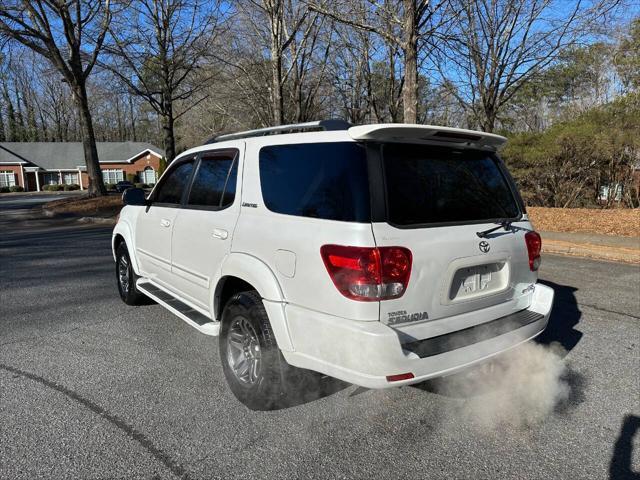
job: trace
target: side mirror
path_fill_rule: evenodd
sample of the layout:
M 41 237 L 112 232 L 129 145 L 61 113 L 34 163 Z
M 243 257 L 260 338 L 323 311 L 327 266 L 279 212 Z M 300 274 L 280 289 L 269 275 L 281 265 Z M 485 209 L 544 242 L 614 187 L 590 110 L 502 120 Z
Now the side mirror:
M 122 200 L 124 205 L 140 206 L 144 206 L 147 204 L 144 190 L 137 188 L 129 188 L 124 191 L 122 195 Z

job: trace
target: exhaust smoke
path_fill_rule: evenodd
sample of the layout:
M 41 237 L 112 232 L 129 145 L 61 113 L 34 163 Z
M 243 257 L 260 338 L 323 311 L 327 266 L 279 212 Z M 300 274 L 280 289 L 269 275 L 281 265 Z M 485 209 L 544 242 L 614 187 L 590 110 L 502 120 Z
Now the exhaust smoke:
M 437 392 L 445 395 L 462 397 L 464 401 L 461 412 L 465 420 L 482 429 L 495 429 L 507 426 L 518 428 L 524 428 L 537 424 L 547 417 L 559 406 L 568 400 L 570 391 L 567 368 L 564 359 L 565 351 L 557 342 L 548 346 L 530 342 L 499 356 L 493 360 L 471 371 L 439 379 L 435 386 Z

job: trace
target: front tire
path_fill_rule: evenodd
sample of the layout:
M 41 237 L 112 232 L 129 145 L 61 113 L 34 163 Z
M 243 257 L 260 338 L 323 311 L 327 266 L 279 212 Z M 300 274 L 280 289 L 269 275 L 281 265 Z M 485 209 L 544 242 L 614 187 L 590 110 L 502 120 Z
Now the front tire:
M 253 410 L 271 410 L 279 408 L 284 404 L 287 391 L 286 386 L 286 378 L 293 368 L 286 363 L 279 349 L 260 296 L 254 290 L 236 294 L 227 302 L 222 315 L 222 322 L 219 340 L 221 361 L 225 377 L 231 390 L 238 400 Z
M 128 305 L 140 305 L 146 302 L 146 298 L 137 288 L 136 283 L 139 278 L 135 273 L 133 269 L 126 244 L 123 242 L 116 248 L 116 274 L 118 289 L 121 299 Z

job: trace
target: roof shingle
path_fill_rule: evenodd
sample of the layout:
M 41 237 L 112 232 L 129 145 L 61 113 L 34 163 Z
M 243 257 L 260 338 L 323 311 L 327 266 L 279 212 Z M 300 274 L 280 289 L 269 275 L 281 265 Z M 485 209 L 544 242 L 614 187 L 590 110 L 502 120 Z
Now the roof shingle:
M 68 169 L 74 169 L 85 165 L 83 146 L 81 142 L 0 142 L 0 163 L 13 163 L 23 161 L 31 163 L 47 170 Z M 165 155 L 165 151 L 152 144 L 144 142 L 97 142 L 98 157 L 100 162 L 112 162 L 117 161 L 124 162 L 146 150 L 151 150 L 163 156 Z

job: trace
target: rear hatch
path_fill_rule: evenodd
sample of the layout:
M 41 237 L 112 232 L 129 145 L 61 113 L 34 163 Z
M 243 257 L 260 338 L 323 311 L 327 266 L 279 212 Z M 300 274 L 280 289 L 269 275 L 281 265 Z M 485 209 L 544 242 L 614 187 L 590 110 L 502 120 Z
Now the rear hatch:
M 398 326 L 436 320 L 511 302 L 514 310 L 523 308 L 522 297 L 529 294 L 537 275 L 530 270 L 524 234 L 531 229 L 528 221 L 524 220 L 522 203 L 512 181 L 499 158 L 491 150 L 470 148 L 398 143 L 377 143 L 369 146 L 380 172 L 374 200 L 373 231 L 377 246 L 402 246 L 411 250 L 413 262 L 408 286 L 401 298 L 380 302 L 380 318 L 383 323 Z M 499 222 L 512 222 L 510 227 L 500 227 Z M 483 236 L 477 235 L 491 229 L 496 230 Z M 479 315 L 477 323 L 489 320 Z

